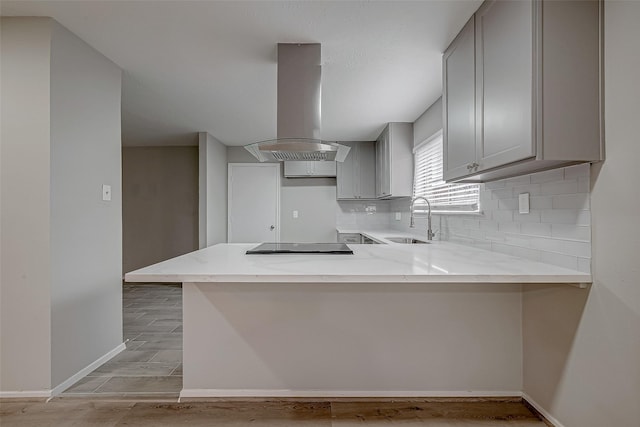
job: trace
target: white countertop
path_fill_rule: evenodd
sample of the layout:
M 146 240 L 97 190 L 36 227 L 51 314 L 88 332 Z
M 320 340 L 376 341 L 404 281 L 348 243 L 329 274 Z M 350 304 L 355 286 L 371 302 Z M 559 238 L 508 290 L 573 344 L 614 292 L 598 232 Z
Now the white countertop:
M 128 273 L 124 279 L 129 282 L 260 282 L 353 283 L 392 282 L 435 283 L 592 283 L 591 275 L 581 272 L 511 256 L 447 242 L 435 241 L 429 244 L 408 245 L 404 244 L 348 244 L 354 255 L 281 254 L 265 255 L 245 255 L 246 251 L 258 244 L 219 244 Z M 366 232 L 375 239 L 384 237 L 375 232 Z M 393 232 L 395 236 L 410 234 Z

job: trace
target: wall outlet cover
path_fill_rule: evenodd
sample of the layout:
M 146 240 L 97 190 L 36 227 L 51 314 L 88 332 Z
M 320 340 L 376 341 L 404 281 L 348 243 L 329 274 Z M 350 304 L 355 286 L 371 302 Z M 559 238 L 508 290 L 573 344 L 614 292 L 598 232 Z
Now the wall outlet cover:
M 104 184 L 102 187 L 102 200 L 105 201 L 111 201 L 111 186 L 109 185 Z
M 401 212 L 396 212 L 395 215 L 395 219 L 396 221 L 400 221 L 401 219 Z
M 530 193 L 522 193 L 520 194 L 519 195 L 519 213 L 522 214 L 529 214 L 530 212 Z
M 293 210 L 292 212 L 292 216 L 295 220 L 296 219 L 299 217 L 299 213 L 298 210 Z

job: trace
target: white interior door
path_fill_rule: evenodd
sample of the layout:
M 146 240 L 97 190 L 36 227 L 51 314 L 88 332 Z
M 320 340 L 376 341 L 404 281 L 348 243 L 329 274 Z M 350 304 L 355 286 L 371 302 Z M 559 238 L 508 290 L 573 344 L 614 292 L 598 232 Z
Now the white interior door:
M 280 163 L 230 163 L 228 170 L 228 243 L 246 243 L 279 242 L 280 238 L 279 210 L 280 186 Z

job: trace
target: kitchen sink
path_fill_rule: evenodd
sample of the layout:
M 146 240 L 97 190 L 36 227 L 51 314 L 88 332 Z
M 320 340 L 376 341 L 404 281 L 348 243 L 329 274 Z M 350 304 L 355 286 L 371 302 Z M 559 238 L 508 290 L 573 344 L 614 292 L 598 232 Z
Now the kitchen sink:
M 385 239 L 395 243 L 410 244 L 429 244 L 430 242 L 414 238 L 408 237 L 385 237 Z

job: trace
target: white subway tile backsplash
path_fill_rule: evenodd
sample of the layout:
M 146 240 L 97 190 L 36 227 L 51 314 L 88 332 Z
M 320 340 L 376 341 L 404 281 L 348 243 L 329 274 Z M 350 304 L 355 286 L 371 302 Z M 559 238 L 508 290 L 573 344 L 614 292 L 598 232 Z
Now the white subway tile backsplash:
M 541 222 L 541 211 L 535 210 L 530 210 L 529 214 L 521 214 L 517 211 L 514 212 L 513 217 L 514 221 L 516 222 L 529 223 L 534 222 L 532 223 L 537 223 Z
M 505 180 L 499 180 L 501 181 L 496 181 L 485 183 L 484 186 L 487 190 L 494 190 L 504 188 L 506 184 L 505 185 Z
M 534 196 L 530 198 L 530 209 L 540 210 L 547 209 L 552 209 L 552 200 L 553 202 L 552 196 Z
M 548 237 L 552 235 L 552 224 L 536 223 L 522 223 L 520 228 L 523 235 L 530 236 L 544 236 Z
M 560 181 L 564 180 L 564 169 L 560 168 L 561 169 L 554 169 L 546 171 L 536 173 L 531 175 L 531 183 L 543 183 L 555 181 Z
M 552 170 L 480 185 L 480 196 L 481 206 L 484 216 L 479 222 L 480 230 L 470 230 L 469 225 L 461 221 L 450 223 L 451 232 L 454 236 L 458 228 L 465 229 L 466 237 L 475 239 L 473 245 L 480 247 L 482 241 L 491 243 L 483 246 L 495 251 L 520 256 L 553 264 L 590 273 L 591 239 L 591 220 L 589 208 L 590 164 L 581 164 L 561 169 Z M 522 193 L 530 193 L 530 214 L 520 214 L 517 197 Z
M 492 212 L 492 219 L 500 223 L 513 221 L 513 217 L 514 213 L 513 211 L 501 210 L 497 210 Z
M 492 192 L 492 199 L 504 199 L 513 197 L 513 192 L 512 188 L 506 188 L 502 189 L 499 189 Z
M 484 231 L 498 231 L 498 222 L 493 220 L 483 220 L 481 221 L 480 222 L 480 229 Z
M 575 178 L 580 176 L 585 177 L 590 177 L 590 163 L 582 163 L 577 165 L 566 167 L 564 170 L 565 179 Z
M 488 200 L 482 201 L 481 199 L 480 203 L 480 207 L 483 212 L 492 211 L 497 210 L 499 207 L 499 200 L 497 199 L 490 199 Z
M 562 181 L 564 178 L 564 169 L 552 169 L 547 171 L 535 173 L 531 175 L 531 181 L 533 184 L 545 182 L 556 181 Z
M 505 183 L 505 187 L 513 187 L 530 184 L 531 182 L 531 175 L 526 175 L 522 176 L 505 179 L 504 181 Z
M 585 242 L 565 240 L 561 240 L 563 246 L 560 252 L 565 254 L 578 256 L 579 257 L 591 257 L 591 245 L 589 242 Z
M 531 237 L 518 234 L 505 234 L 505 238 L 504 240 L 505 244 L 508 244 L 520 247 L 524 247 L 527 248 L 532 247 L 531 242 Z
M 433 228 L 439 230 L 438 239 L 522 257 L 584 272 L 591 272 L 591 247 L 590 180 L 590 164 L 581 164 L 574 166 L 482 184 L 479 190 L 481 215 L 441 214 L 434 216 Z M 408 231 L 408 219 L 409 199 L 389 201 L 375 201 L 376 211 L 375 215 L 367 215 L 365 206 L 370 203 L 357 202 L 339 203 L 338 224 L 347 223 L 357 227 L 364 224 L 373 227 L 388 228 Z M 530 193 L 530 213 L 519 214 L 518 196 L 522 193 Z M 426 220 L 418 217 L 414 231 L 425 232 Z M 402 221 L 394 221 L 394 212 L 402 212 Z
M 507 199 L 499 199 L 498 202 L 498 209 L 505 210 L 516 210 L 518 207 L 518 199 L 516 198 L 509 198 Z
M 498 224 L 498 230 L 503 233 L 520 233 L 521 228 L 520 223 L 508 221 L 499 221 Z
M 571 180 L 567 181 L 560 181 L 548 182 L 541 184 L 541 195 L 548 195 L 569 194 L 573 194 L 577 193 L 578 189 L 578 184 L 577 180 Z
M 562 253 L 563 249 L 563 240 L 552 239 L 548 238 L 540 237 L 530 237 L 530 243 L 531 247 L 545 252 Z
M 523 193 L 529 193 L 531 197 L 532 196 L 539 196 L 540 194 L 541 188 L 541 184 L 532 184 L 528 185 L 524 185 L 513 187 L 513 196 L 516 197 L 520 194 Z
M 589 193 L 590 191 L 590 177 L 578 177 L 578 188 L 577 192 L 580 193 Z
M 569 239 L 583 241 L 590 241 L 591 237 L 591 229 L 589 226 L 569 224 L 548 224 L 551 228 L 551 236 L 555 238 Z
M 553 209 L 549 210 L 542 210 L 541 222 L 555 224 L 568 224 L 590 226 L 591 219 L 590 215 L 590 211 L 571 209 Z

